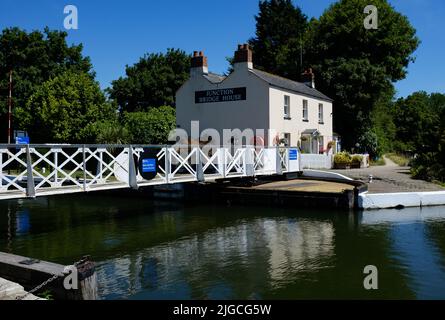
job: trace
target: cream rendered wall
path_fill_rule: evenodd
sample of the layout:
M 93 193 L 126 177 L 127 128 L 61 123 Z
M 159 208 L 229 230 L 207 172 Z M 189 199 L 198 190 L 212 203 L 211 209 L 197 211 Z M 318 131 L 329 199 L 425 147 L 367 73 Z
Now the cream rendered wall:
M 269 98 L 269 85 L 248 71 L 247 64 L 237 66 L 234 72 L 227 77 L 224 81 L 218 84 L 213 84 L 200 75 L 194 75 L 176 92 L 176 119 L 177 125 L 186 130 L 190 134 L 191 121 L 195 120 L 200 122 L 199 128 L 200 132 L 207 128 L 213 128 L 219 131 L 222 139 L 223 135 L 223 129 L 233 129 L 237 128 L 242 131 L 247 128 L 255 130 L 258 129 L 268 129 L 270 115 L 268 106 Z M 235 88 L 238 87 L 246 87 L 246 100 L 229 102 L 205 103 L 195 104 L 195 91 L 229 88 Z M 227 140 L 223 144 L 230 143 Z
M 270 101 L 270 128 L 276 130 L 280 135 L 280 139 L 284 133 L 291 133 L 291 146 L 297 146 L 297 144 L 300 139 L 302 132 L 307 129 L 317 129 L 324 138 L 324 148 L 326 148 L 329 141 L 333 140 L 332 111 L 332 103 L 327 101 L 317 99 L 297 94 L 280 88 L 270 87 L 269 93 Z M 284 118 L 284 95 L 290 96 L 290 120 Z M 308 122 L 303 122 L 303 99 L 308 100 Z M 324 124 L 319 124 L 318 119 L 318 104 L 323 103 L 323 118 Z

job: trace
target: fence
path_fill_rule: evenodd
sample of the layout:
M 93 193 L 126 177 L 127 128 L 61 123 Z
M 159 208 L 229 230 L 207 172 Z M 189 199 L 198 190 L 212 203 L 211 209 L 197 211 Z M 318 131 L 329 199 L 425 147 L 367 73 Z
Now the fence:
M 332 168 L 333 156 L 329 154 L 330 155 L 322 154 L 301 154 L 301 161 L 300 165 L 302 169 L 330 169 Z
M 247 146 L 233 150 L 226 148 L 217 148 L 212 153 L 199 147 L 183 146 L 174 147 L 170 146 L 90 145 L 0 145 L 0 199 L 4 199 L 68 193 L 122 188 L 185 182 L 202 181 L 227 178 L 277 174 L 299 171 L 299 161 L 296 156 L 297 148 L 259 148 Z M 143 177 L 143 165 L 140 160 L 148 153 L 156 165 L 154 178 L 147 179 Z

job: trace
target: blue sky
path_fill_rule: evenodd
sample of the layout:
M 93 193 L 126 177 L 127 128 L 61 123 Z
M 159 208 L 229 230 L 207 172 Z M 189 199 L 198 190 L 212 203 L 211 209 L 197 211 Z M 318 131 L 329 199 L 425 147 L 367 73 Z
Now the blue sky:
M 238 43 L 242 43 L 255 34 L 255 23 L 254 16 L 258 11 L 258 0 L 199 0 L 179 1 L 130 0 L 126 1 L 84 0 L 63 1 L 59 0 L 0 0 L 0 29 L 12 26 L 18 26 L 27 30 L 42 29 L 47 25 L 52 29 L 63 29 L 64 14 L 62 9 L 69 4 L 77 5 L 79 13 L 79 30 L 69 30 L 68 42 L 73 43 L 84 43 L 84 54 L 91 57 L 98 80 L 103 88 L 108 87 L 111 81 L 125 74 L 125 66 L 135 63 L 144 53 L 165 51 L 169 47 L 180 48 L 190 53 L 194 50 L 203 50 L 208 57 L 210 70 L 219 73 L 225 72 L 228 66 L 225 58 L 232 55 Z M 445 0 L 391 0 L 392 5 L 400 12 L 408 16 L 422 42 L 415 54 L 417 61 L 409 66 L 407 78 L 395 84 L 400 96 L 405 96 L 417 90 L 424 90 L 428 92 L 445 92 L 445 64 L 443 58 L 445 54 Z M 293 0 L 310 17 L 318 17 L 334 0 Z

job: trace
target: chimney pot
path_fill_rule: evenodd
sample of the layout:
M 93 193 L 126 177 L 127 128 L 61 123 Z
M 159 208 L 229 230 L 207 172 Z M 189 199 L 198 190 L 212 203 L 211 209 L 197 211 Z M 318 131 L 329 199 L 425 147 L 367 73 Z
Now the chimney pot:
M 203 51 L 195 51 L 193 52 L 193 56 L 191 59 L 191 67 L 190 71 L 191 75 L 198 74 L 207 74 L 208 72 L 207 56 L 204 56 Z
M 302 73 L 301 78 L 303 83 L 308 86 L 312 88 L 315 88 L 315 76 L 312 70 L 312 68 L 308 68 Z
M 253 68 L 252 61 L 252 52 L 248 44 L 238 44 L 238 49 L 235 53 L 234 60 L 235 65 L 238 63 L 247 64 L 247 68 L 251 69 Z

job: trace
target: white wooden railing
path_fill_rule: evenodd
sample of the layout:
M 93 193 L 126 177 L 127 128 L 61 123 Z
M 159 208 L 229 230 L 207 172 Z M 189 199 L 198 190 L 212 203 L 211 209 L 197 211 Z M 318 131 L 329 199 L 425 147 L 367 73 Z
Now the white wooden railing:
M 300 155 L 297 148 L 281 147 L 262 147 L 246 146 L 235 149 L 220 147 L 209 153 L 198 147 L 187 146 L 105 145 L 0 145 L 0 199 L 16 198 L 122 188 L 137 188 L 142 186 L 221 179 L 277 174 L 300 171 Z M 145 151 L 150 151 L 157 162 L 156 174 L 152 179 L 146 179 L 138 169 L 140 160 Z

